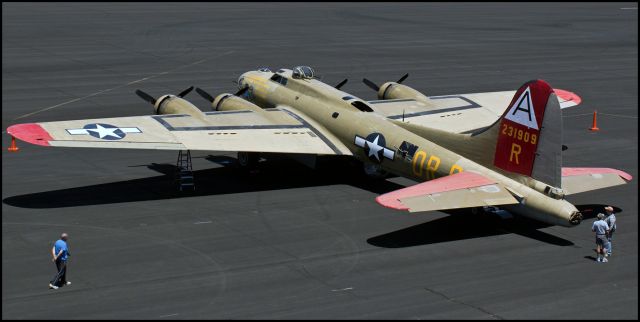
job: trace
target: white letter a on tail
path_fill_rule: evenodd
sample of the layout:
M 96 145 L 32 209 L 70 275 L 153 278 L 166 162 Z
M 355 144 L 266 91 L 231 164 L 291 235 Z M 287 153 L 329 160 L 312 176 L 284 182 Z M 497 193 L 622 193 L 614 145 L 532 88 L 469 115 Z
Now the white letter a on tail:
M 531 128 L 538 130 L 539 129 L 535 113 L 535 110 L 531 98 L 531 94 L 530 89 L 528 86 L 526 89 L 514 103 L 506 114 L 505 118 L 517 123 L 525 126 Z

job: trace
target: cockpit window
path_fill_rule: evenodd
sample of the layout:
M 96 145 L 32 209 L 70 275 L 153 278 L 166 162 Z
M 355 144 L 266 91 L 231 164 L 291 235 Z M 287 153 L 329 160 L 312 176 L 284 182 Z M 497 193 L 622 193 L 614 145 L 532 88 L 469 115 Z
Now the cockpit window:
M 315 76 L 313 69 L 307 66 L 298 66 L 293 68 L 293 72 L 292 76 L 295 78 L 308 79 L 314 78 Z
M 275 74 L 269 79 L 271 80 L 281 84 L 284 86 L 286 86 L 287 82 L 287 80 L 286 78 L 281 76 L 282 75 Z
M 350 104 L 363 112 L 373 112 L 373 110 L 368 105 L 361 101 L 355 101 Z
M 266 67 L 262 67 L 258 69 L 258 71 L 263 72 L 270 72 L 272 71 L 268 68 Z
M 341 98 L 346 101 L 353 99 L 355 98 L 352 96 L 346 96 Z

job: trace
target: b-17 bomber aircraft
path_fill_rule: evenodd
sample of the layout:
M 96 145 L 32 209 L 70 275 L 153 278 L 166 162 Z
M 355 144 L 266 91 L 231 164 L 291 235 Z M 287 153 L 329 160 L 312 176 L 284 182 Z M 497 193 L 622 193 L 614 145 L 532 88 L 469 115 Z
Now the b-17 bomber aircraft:
M 214 97 L 198 87 L 196 92 L 211 102 L 212 111 L 204 112 L 183 98 L 193 87 L 177 95 L 165 95 L 157 98 L 138 90 L 137 94 L 154 105 L 155 115 L 19 124 L 10 126 L 6 131 L 16 138 L 40 146 L 177 150 L 238 151 L 239 162 L 246 165 L 256 161 L 261 152 L 306 155 L 340 155 L 351 156 L 362 162 L 368 175 L 383 175 L 387 173 L 412 179 L 422 183 L 378 196 L 375 201 L 386 207 L 413 212 L 465 208 L 495 207 L 553 225 L 574 226 L 581 222 L 582 216 L 576 207 L 564 198 L 568 195 L 623 184 L 631 180 L 631 176 L 623 171 L 607 168 L 562 168 L 562 129 L 561 108 L 580 104 L 580 98 L 573 93 L 552 88 L 543 80 L 528 81 L 515 91 L 438 96 L 427 96 L 401 83 L 408 75 L 395 82 L 388 82 L 379 86 L 368 80 L 362 80 L 378 92 L 378 100 L 367 101 L 340 90 L 346 80 L 335 86 L 322 83 L 306 65 L 274 72 L 266 68 L 244 73 L 238 79 L 239 92 L 232 94 L 225 93 Z

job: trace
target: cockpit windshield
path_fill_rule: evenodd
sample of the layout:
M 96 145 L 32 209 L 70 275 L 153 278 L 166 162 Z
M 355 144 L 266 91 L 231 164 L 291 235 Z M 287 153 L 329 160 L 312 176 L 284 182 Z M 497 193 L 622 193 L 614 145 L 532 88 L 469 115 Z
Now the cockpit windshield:
M 293 78 L 304 79 L 311 79 L 315 77 L 315 76 L 314 72 L 312 68 L 308 66 L 298 66 L 293 68 L 293 72 L 292 74 Z

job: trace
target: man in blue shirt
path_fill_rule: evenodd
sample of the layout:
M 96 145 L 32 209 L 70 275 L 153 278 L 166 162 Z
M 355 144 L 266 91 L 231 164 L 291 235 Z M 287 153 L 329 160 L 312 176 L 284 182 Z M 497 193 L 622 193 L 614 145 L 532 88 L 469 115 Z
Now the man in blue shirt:
M 58 289 L 58 287 L 71 284 L 72 283 L 66 280 L 67 260 L 70 255 L 68 249 L 67 241 L 68 237 L 68 234 L 62 232 L 60 239 L 56 241 L 51 251 L 53 256 L 52 260 L 56 263 L 57 273 L 51 281 L 50 280 L 49 287 L 51 289 Z
M 609 231 L 609 225 L 605 222 L 604 218 L 604 214 L 600 213 L 596 216 L 598 220 L 594 222 L 592 226 L 592 230 L 596 235 L 596 244 L 597 262 L 606 262 L 608 261 L 605 256 L 604 249 L 608 241 L 607 241 L 606 237 Z

